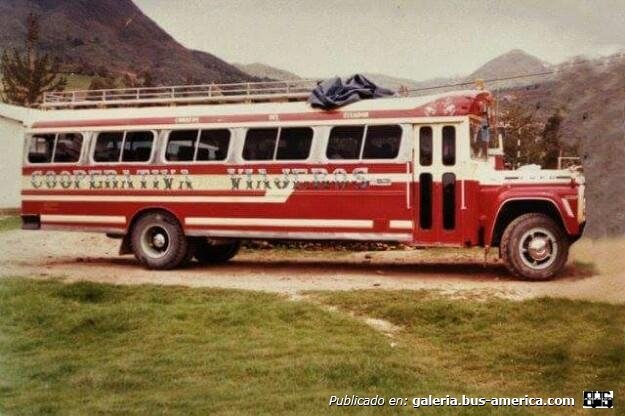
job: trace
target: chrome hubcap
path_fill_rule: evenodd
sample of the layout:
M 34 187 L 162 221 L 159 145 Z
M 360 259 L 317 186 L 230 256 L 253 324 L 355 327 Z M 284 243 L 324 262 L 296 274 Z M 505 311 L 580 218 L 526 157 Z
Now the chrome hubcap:
M 519 251 L 520 256 L 524 264 L 529 267 L 535 269 L 544 269 L 550 266 L 556 259 L 558 252 L 558 245 L 555 236 L 549 230 L 539 227 L 531 229 L 524 234 L 520 240 Z
M 549 256 L 548 241 L 545 237 L 537 237 L 529 242 L 528 247 L 528 253 L 531 258 L 539 261 L 544 259 Z
M 163 248 L 166 244 L 166 238 L 163 234 L 159 233 L 158 233 L 153 236 L 153 246 L 156 248 Z
M 146 228 L 142 233 L 141 242 L 143 252 L 150 257 L 155 258 L 163 257 L 168 251 L 170 246 L 170 237 L 166 229 L 158 225 L 154 225 Z

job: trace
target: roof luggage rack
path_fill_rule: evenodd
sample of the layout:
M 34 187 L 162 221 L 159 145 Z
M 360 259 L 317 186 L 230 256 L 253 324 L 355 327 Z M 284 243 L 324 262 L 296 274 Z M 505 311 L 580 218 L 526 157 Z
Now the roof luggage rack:
M 44 93 L 43 101 L 39 106 L 44 109 L 120 107 L 129 106 L 151 106 L 160 105 L 245 103 L 283 101 L 303 101 L 307 99 L 311 91 L 316 87 L 319 80 L 309 79 L 302 80 L 234 83 L 170 86 L 70 91 Z

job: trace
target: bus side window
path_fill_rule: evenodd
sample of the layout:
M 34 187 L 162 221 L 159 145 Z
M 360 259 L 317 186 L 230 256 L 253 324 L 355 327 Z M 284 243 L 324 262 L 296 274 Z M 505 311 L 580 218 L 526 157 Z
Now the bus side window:
M 447 166 L 451 166 L 455 165 L 456 157 L 456 134 L 454 126 L 445 126 L 442 130 L 442 161 L 443 165 Z
M 247 130 L 243 151 L 243 158 L 246 160 L 273 160 L 275 152 L 278 132 L 278 128 L 256 128 Z
M 119 162 L 121 154 L 121 152 L 124 136 L 124 132 L 102 132 L 97 135 L 93 157 L 93 161 L 102 163 L 109 162 Z
M 276 157 L 277 160 L 304 160 L 309 157 L 313 136 L 313 129 L 306 127 L 298 128 L 281 128 Z
M 220 129 L 218 130 L 202 130 L 200 136 L 197 150 L 196 161 L 222 161 L 226 159 L 228 152 L 230 140 L 230 131 L 226 129 Z
M 38 134 L 32 136 L 29 141 L 28 160 L 29 163 L 51 163 L 54 148 L 55 134 Z
M 79 161 L 80 159 L 83 141 L 83 136 L 79 133 L 61 133 L 57 136 L 54 154 L 54 158 L 53 162 L 58 163 L 74 163 Z
M 335 127 L 331 130 L 326 152 L 326 158 L 336 160 L 345 159 L 350 160 L 359 159 L 361 150 L 364 131 L 364 126 L 338 126 L 340 127 Z
M 136 132 L 127 132 L 125 137 L 122 157 L 122 161 L 127 162 L 145 162 L 149 161 L 152 153 L 154 134 L 148 131 L 138 131 Z
M 402 128 L 398 125 L 381 125 L 377 126 L 368 126 L 365 141 L 362 159 L 395 159 L 399 152 L 402 134 Z
M 419 160 L 421 166 L 431 166 L 433 157 L 432 158 L 433 144 L 433 132 L 431 127 L 421 127 L 419 131 Z
M 167 161 L 192 161 L 194 160 L 197 137 L 199 132 L 198 130 L 176 130 L 170 132 L 168 139 L 165 157 Z

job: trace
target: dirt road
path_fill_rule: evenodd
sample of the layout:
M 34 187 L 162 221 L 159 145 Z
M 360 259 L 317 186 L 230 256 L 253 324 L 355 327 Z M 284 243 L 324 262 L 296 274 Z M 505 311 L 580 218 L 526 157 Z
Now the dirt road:
M 596 241 L 582 240 L 573 247 L 569 264 L 560 277 L 550 282 L 527 282 L 514 280 L 496 260 L 494 250 L 486 265 L 483 250 L 412 250 L 360 252 L 282 250 L 244 250 L 229 264 L 217 266 L 201 266 L 196 263 L 185 269 L 172 271 L 149 271 L 142 268 L 132 256 L 117 256 L 119 241 L 109 239 L 102 235 L 58 232 L 33 232 L 19 230 L 0 233 L 0 276 L 25 276 L 37 278 L 64 278 L 69 281 L 86 280 L 118 284 L 151 284 L 248 289 L 282 293 L 293 295 L 306 290 L 394 289 L 434 289 L 457 296 L 489 294 L 515 299 L 550 296 L 625 303 L 625 239 Z

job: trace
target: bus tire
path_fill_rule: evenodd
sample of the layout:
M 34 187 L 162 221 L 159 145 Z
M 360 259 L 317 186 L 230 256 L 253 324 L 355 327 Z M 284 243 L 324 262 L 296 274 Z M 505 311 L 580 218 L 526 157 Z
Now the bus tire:
M 188 241 L 179 223 L 176 218 L 169 214 L 161 212 L 154 212 L 146 215 L 140 218 L 135 224 L 131 232 L 131 244 L 132 250 L 136 258 L 146 267 L 150 269 L 161 270 L 173 269 L 182 264 L 187 257 L 190 249 Z
M 211 244 L 207 238 L 200 238 L 195 241 L 195 258 L 202 264 L 219 264 L 227 262 L 235 256 L 240 251 L 240 242 L 236 241 L 223 244 Z
M 515 276 L 530 280 L 547 280 L 555 276 L 565 265 L 568 257 L 569 243 L 568 239 L 560 225 L 547 215 L 536 213 L 520 215 L 506 227 L 501 240 L 501 254 L 506 268 Z

